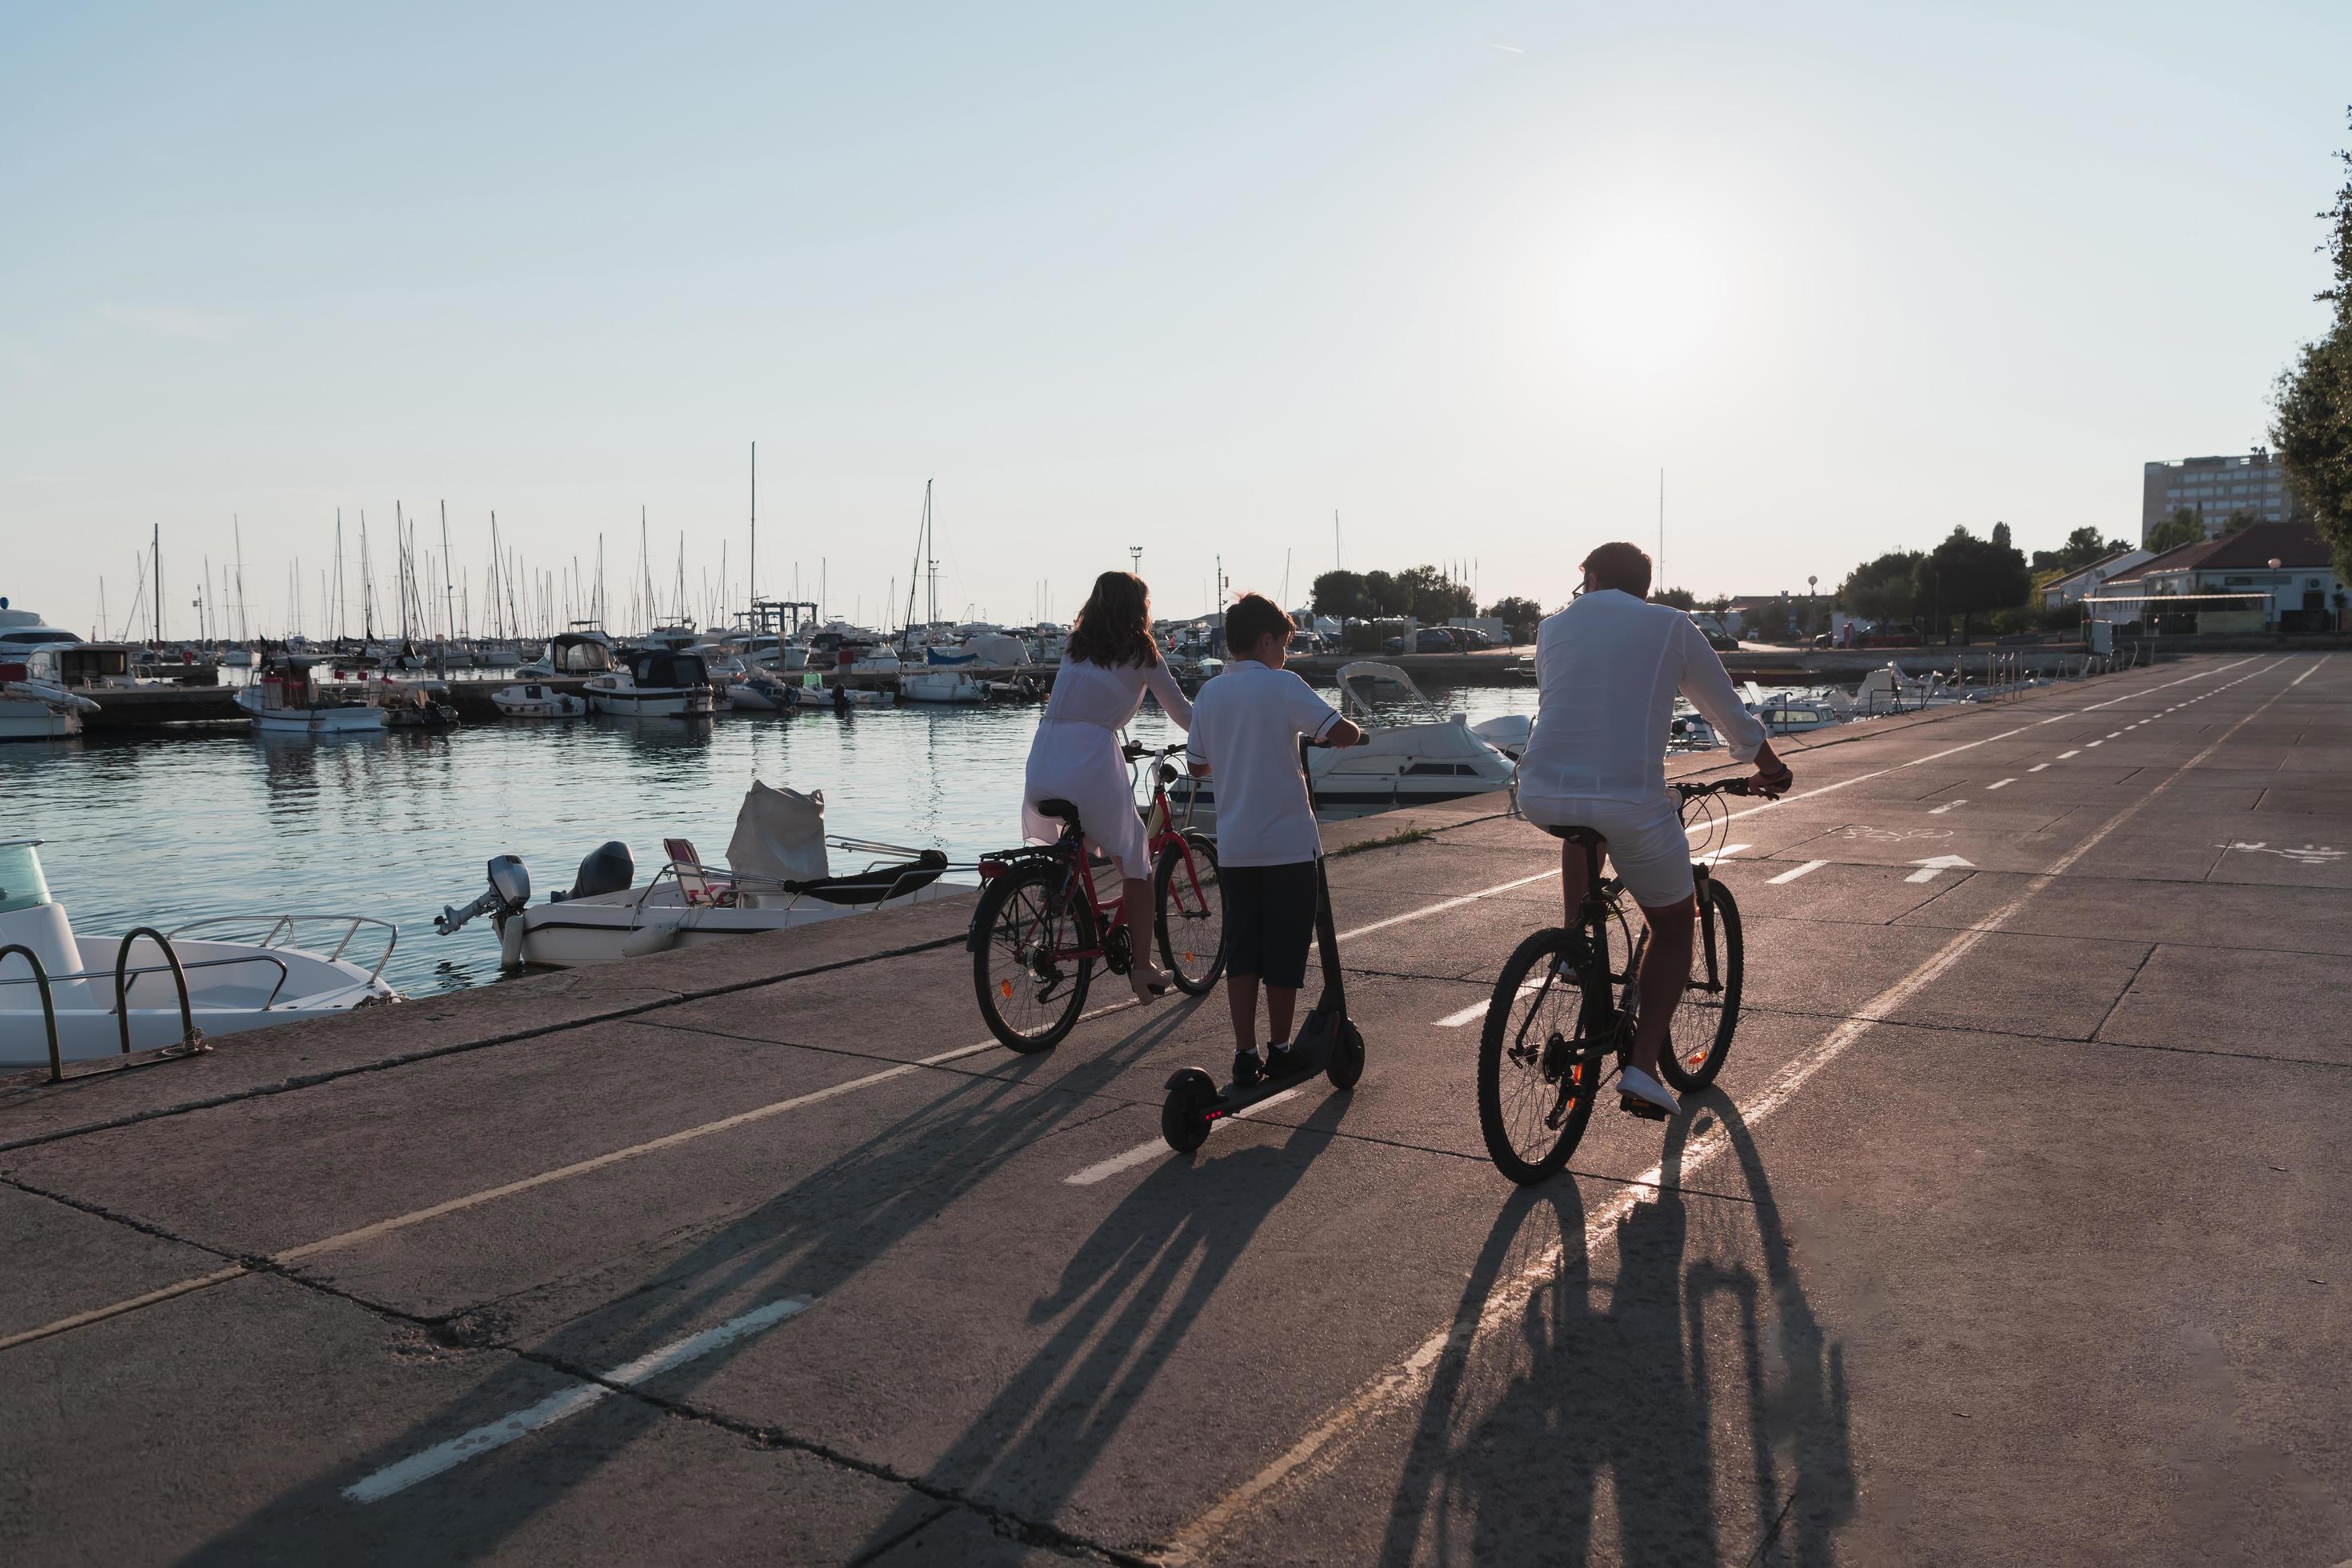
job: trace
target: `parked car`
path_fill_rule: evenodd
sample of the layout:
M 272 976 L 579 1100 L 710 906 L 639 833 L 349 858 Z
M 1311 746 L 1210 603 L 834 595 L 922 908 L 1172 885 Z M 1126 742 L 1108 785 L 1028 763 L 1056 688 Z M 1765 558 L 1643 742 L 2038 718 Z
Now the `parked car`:
M 1423 627 L 1414 632 L 1411 652 L 1425 654 L 1464 651 L 1464 647 L 1449 633 L 1453 628 Z M 1408 651 L 1405 639 L 1402 636 L 1387 638 L 1382 646 L 1385 652 L 1393 655 L 1401 655 Z
M 1905 647 L 1924 646 L 1924 637 L 1914 627 L 1904 625 L 1875 627 L 1859 634 L 1854 646 L 1865 648 L 1886 647 Z
M 1738 650 L 1740 645 L 1739 640 L 1722 629 L 1719 625 L 1712 626 L 1695 621 L 1710 647 L 1719 652 Z
M 1492 648 L 1495 645 L 1492 637 L 1476 628 L 1454 628 L 1466 643 L 1466 651 L 1481 651 Z

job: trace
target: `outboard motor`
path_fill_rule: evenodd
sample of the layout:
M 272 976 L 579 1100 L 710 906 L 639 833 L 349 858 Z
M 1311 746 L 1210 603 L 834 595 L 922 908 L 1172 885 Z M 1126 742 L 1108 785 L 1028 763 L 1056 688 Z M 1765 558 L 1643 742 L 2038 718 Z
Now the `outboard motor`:
M 583 858 L 571 890 L 551 895 L 553 901 L 625 891 L 634 884 L 634 858 L 625 842 L 609 840 Z
M 488 860 L 487 871 L 489 888 L 467 907 L 447 907 L 434 922 L 438 934 L 450 934 L 479 914 L 491 914 L 501 926 L 509 916 L 525 908 L 531 891 L 528 870 L 520 858 L 503 854 Z

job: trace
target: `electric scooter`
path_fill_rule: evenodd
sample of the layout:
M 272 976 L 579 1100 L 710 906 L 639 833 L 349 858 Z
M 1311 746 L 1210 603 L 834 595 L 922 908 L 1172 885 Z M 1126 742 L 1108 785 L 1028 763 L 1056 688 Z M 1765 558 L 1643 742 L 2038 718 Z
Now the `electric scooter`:
M 1316 863 L 1317 902 L 1316 932 L 1323 985 L 1317 1002 L 1297 1031 L 1290 1051 L 1300 1067 L 1287 1077 L 1244 1087 L 1228 1084 L 1221 1089 L 1210 1074 L 1195 1067 L 1181 1068 L 1167 1081 L 1161 1127 L 1164 1141 L 1177 1152 L 1191 1152 L 1205 1141 L 1213 1124 L 1301 1083 L 1319 1070 L 1338 1090 L 1350 1089 L 1362 1075 L 1366 1052 L 1362 1037 L 1349 1016 L 1324 858 L 1318 855 Z M 1307 761 L 1308 742 L 1301 741 L 1299 759 L 1312 808 L 1315 804 L 1312 773 Z

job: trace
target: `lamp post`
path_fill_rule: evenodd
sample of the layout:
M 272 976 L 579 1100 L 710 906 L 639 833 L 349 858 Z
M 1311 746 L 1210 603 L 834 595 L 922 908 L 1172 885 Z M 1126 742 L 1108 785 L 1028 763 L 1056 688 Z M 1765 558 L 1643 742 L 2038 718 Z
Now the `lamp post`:
M 2278 600 L 2278 587 L 2277 575 L 2282 566 L 2282 558 L 2273 557 L 2266 562 L 2273 577 L 2270 586 L 2270 614 L 2268 618 L 2271 625 L 2277 626 L 2282 621 Z

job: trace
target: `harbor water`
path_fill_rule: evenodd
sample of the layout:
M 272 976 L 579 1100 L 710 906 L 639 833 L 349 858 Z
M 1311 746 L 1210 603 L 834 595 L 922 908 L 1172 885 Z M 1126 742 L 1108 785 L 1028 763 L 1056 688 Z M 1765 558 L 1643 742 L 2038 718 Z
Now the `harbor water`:
M 81 934 L 114 937 L 135 925 L 172 926 L 228 912 L 265 918 L 287 911 L 373 915 L 400 927 L 385 978 L 413 996 L 497 980 L 498 942 L 488 920 L 441 938 L 431 924 L 442 906 L 473 899 L 491 855 L 520 854 L 531 870 L 535 900 L 570 885 L 581 857 L 609 838 L 628 844 L 641 884 L 663 865 L 662 839 L 688 837 L 711 863 L 723 861 L 738 806 L 751 780 L 824 794 L 829 832 L 944 852 L 959 866 L 1014 843 L 1027 747 L 1043 709 L 1025 705 L 719 715 L 715 720 L 520 721 L 349 737 L 265 736 L 234 726 L 201 726 L 0 745 L 0 837 L 39 837 L 50 889 Z M 1472 721 L 1534 709 L 1532 689 L 1436 688 L 1430 697 Z M 1173 727 L 1149 703 L 1129 735 L 1158 745 Z M 835 854 L 837 871 L 859 869 L 864 858 Z

